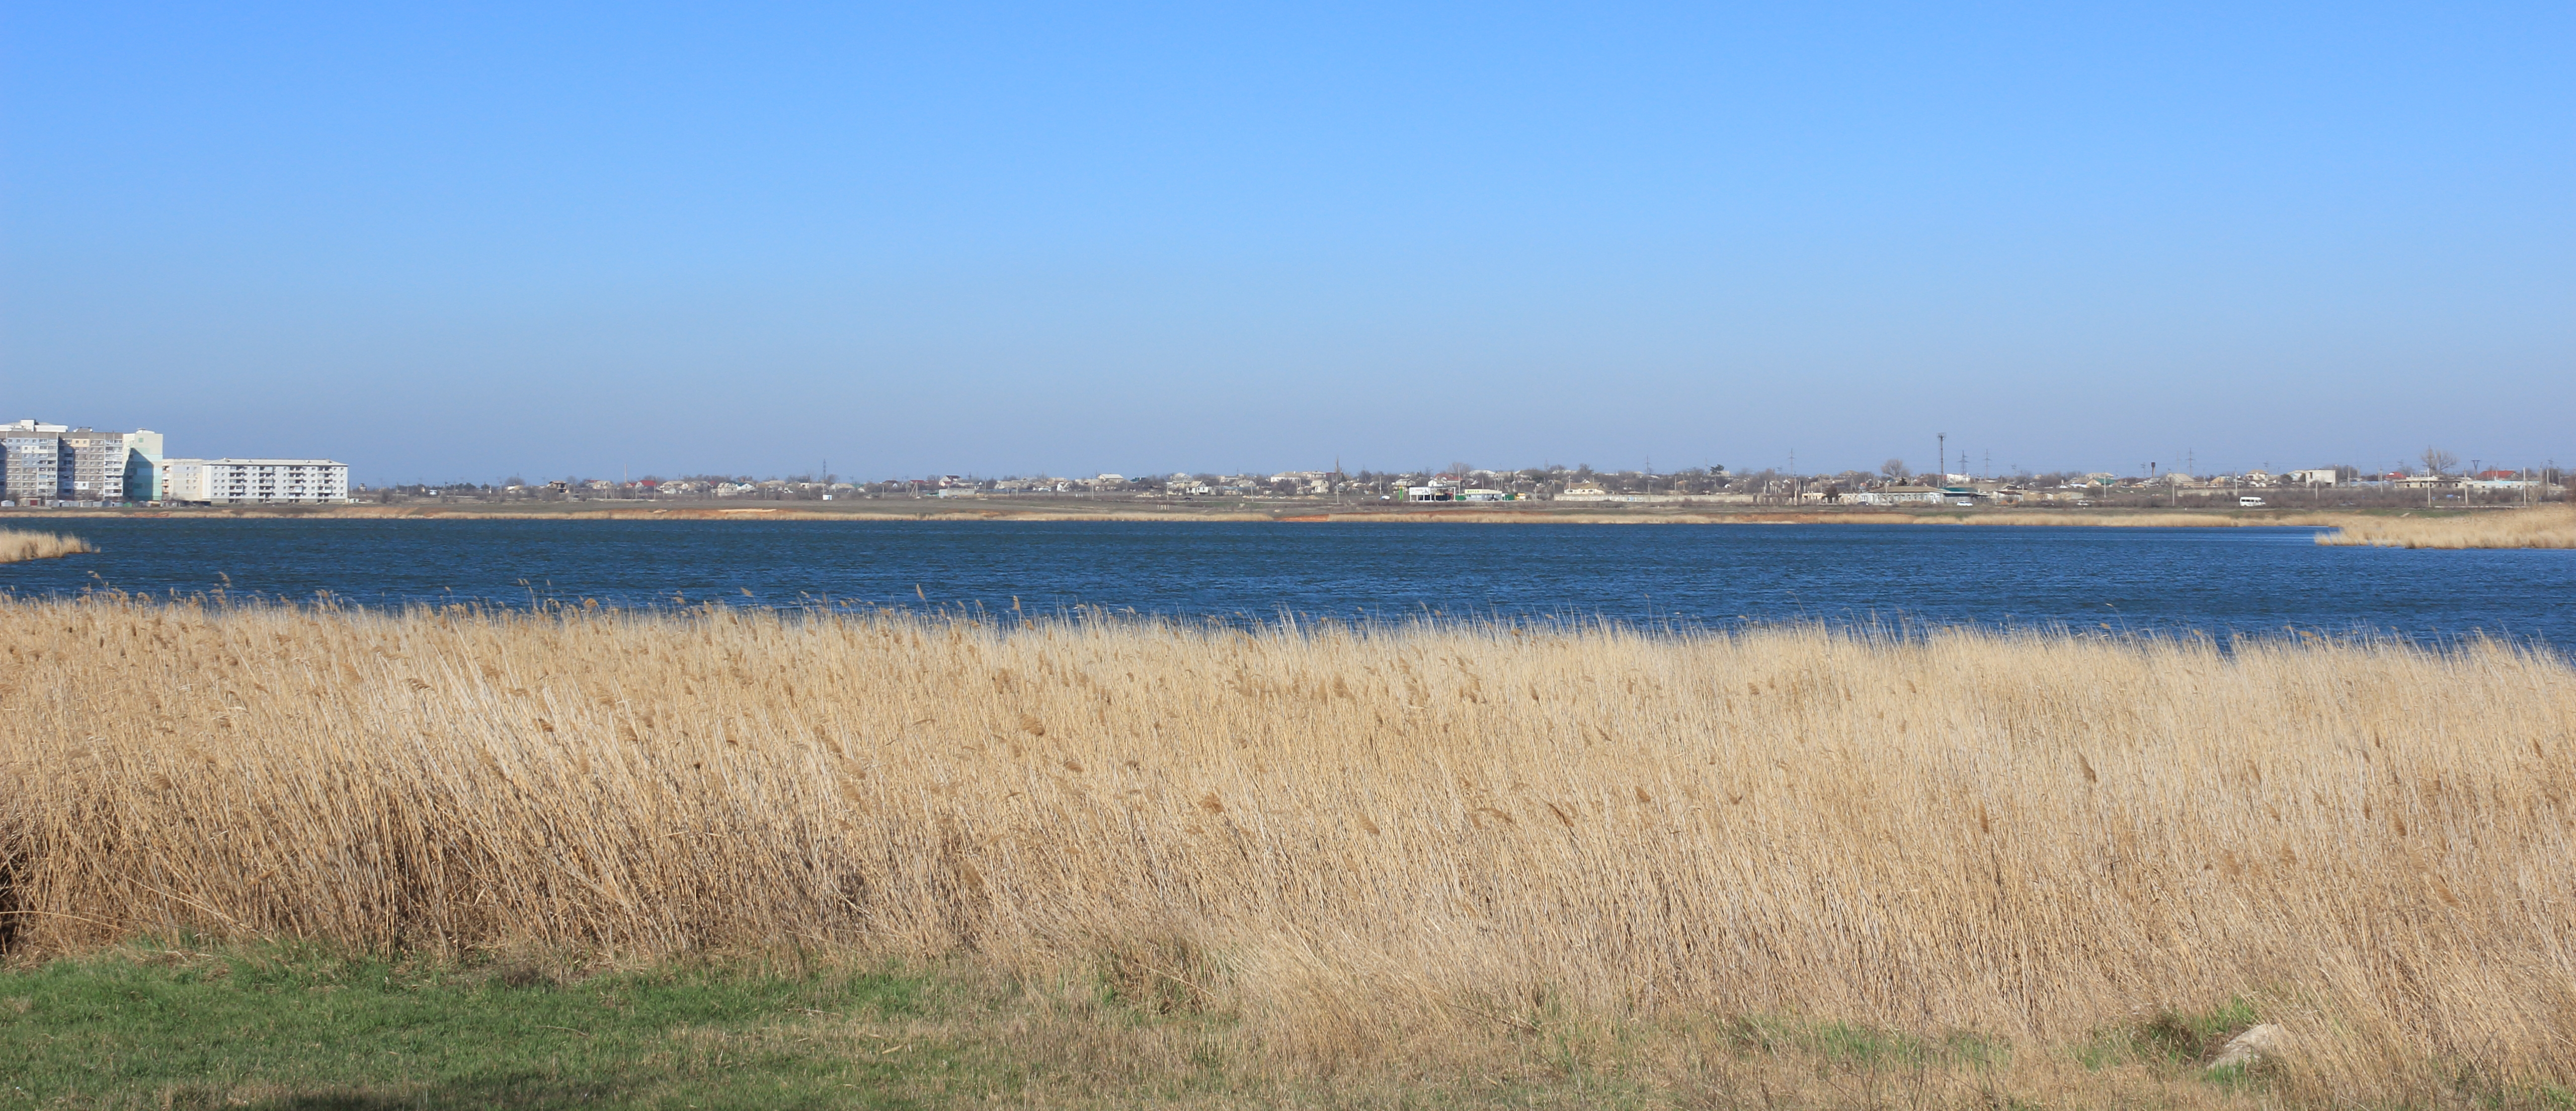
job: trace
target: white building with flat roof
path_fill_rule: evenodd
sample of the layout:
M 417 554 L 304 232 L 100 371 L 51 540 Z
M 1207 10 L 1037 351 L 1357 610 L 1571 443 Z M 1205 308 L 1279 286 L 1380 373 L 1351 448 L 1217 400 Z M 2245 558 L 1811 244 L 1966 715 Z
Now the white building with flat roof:
M 160 461 L 162 501 L 214 504 L 329 503 L 348 501 L 348 465 L 328 460 L 270 459 L 172 459 Z

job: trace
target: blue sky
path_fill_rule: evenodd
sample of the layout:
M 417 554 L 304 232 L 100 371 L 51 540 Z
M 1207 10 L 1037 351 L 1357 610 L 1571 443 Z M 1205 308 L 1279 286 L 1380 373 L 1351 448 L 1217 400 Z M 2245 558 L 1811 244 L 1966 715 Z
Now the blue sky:
M 178 454 L 330 455 L 368 482 L 693 472 L 907 474 L 1541 465 L 1871 468 L 1892 455 L 1928 468 L 1935 434 L 1997 467 L 2133 470 L 2194 455 L 2201 469 L 2392 463 L 2432 444 L 2491 462 L 2576 461 L 2576 5 L 1138 6 L 222 5 L 9 2 L 0 13 L 0 415 L 163 430 Z

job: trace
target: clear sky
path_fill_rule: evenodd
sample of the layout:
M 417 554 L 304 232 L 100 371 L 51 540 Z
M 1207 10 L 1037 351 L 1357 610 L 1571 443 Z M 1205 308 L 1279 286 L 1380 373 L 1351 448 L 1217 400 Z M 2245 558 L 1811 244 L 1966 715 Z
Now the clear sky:
M 1872 468 L 1891 455 L 1928 470 L 1937 431 L 1982 465 L 2129 471 L 2194 455 L 2200 469 L 2392 463 L 2436 444 L 2491 465 L 2576 457 L 2576 4 L 2531 4 L 1176 5 L 134 4 L 13 1 L 0 6 L 0 415 L 165 431 L 173 454 L 334 456 L 364 482 L 700 472 L 918 474 L 1563 465 Z

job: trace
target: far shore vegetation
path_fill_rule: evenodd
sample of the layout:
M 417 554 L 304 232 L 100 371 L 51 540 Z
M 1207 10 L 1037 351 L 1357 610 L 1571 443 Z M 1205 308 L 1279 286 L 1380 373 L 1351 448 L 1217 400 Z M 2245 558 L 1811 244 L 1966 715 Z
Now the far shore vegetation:
M 2285 637 L 2234 641 L 1952 630 L 1900 635 L 1788 626 L 1688 635 L 1569 623 L 1237 627 L 872 611 L 336 610 L 150 602 L 0 599 L 11 679 L 0 701 L 0 1056 L 29 1106 L 932 1106 L 981 1101 L 1033 1106 L 2566 1107 L 2576 1096 L 2568 953 L 2576 943 L 2576 666 L 2541 646 Z M 2261 1024 L 2287 1040 L 2250 1066 L 2211 1068 L 2221 1045 Z

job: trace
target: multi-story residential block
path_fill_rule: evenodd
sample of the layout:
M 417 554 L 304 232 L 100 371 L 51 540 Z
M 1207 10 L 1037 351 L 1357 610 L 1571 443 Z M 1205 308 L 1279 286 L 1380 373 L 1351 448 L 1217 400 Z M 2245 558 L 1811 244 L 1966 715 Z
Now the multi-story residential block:
M 28 420 L 0 425 L 0 498 L 20 505 L 56 502 L 111 503 L 129 500 L 128 480 L 137 473 L 136 456 L 139 451 L 156 460 L 160 452 L 161 435 L 147 431 L 115 433 Z M 141 469 L 148 481 L 151 470 L 148 461 Z
M 80 502 L 121 502 L 125 500 L 124 479 L 127 470 L 125 434 L 78 428 L 67 431 L 62 438 L 61 481 L 58 500 Z
M 208 501 L 209 486 L 207 472 L 208 460 L 170 458 L 162 461 L 159 472 L 161 499 L 169 502 Z
M 344 502 L 348 500 L 348 465 L 331 460 L 293 459 L 167 459 L 161 461 L 162 500 L 211 504 Z
M 0 453 L 5 453 L 5 459 L 0 459 L 0 498 L 20 504 L 59 498 L 62 447 L 61 439 L 69 430 L 68 426 L 21 420 L 0 427 Z

